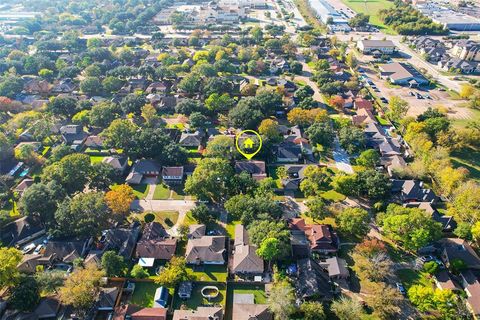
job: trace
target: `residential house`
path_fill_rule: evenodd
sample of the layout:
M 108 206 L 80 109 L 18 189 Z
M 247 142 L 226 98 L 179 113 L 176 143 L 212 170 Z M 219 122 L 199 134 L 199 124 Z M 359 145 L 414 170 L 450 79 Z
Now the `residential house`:
M 21 272 L 31 274 L 33 274 L 37 272 L 37 266 L 43 266 L 44 268 L 45 269 L 53 265 L 54 261 L 55 260 L 53 256 L 44 257 L 43 255 L 37 254 L 23 254 L 21 262 L 17 265 L 17 269 Z
M 198 148 L 202 145 L 204 137 L 204 133 L 199 131 L 197 131 L 193 133 L 187 132 L 182 132 L 179 142 L 180 145 L 184 147 L 194 147 Z
M 428 79 L 427 79 L 418 71 L 410 64 L 395 62 L 379 65 L 380 75 L 383 78 L 389 80 L 392 84 L 403 85 L 407 85 L 410 87 L 416 87 L 430 84 Z
M 166 93 L 168 89 L 169 86 L 164 82 L 154 82 L 150 84 L 145 91 L 147 94 L 158 93 Z
M 369 110 L 364 108 L 360 108 L 359 110 L 358 108 L 356 115 L 352 116 L 352 121 L 354 125 L 359 126 L 365 125 L 369 123 L 373 123 L 376 122 L 376 119 L 372 112 L 372 111 Z
M 253 294 L 241 294 L 235 293 L 233 299 L 232 320 L 273 320 L 273 314 L 269 310 L 268 305 L 262 304 L 255 304 L 255 299 Z
M 447 215 L 443 215 L 434 208 L 430 202 L 412 202 L 404 204 L 405 207 L 414 208 L 418 208 L 423 210 L 431 216 L 433 220 L 442 224 L 442 232 L 452 232 L 456 228 L 457 224 L 455 220 L 452 216 Z
M 480 62 L 480 43 L 467 39 L 463 39 L 456 42 L 451 51 L 452 55 L 462 60 L 473 61 Z
M 83 240 L 51 240 L 46 244 L 42 254 L 43 257 L 50 258 L 54 259 L 54 261 L 72 264 L 75 259 L 79 258 L 83 258 L 87 252 L 89 248 L 91 243 L 91 239 L 87 239 Z
M 60 133 L 65 143 L 72 146 L 72 148 L 80 148 L 84 143 L 88 135 L 84 130 L 83 132 L 83 126 L 70 124 L 71 125 L 65 125 L 60 128 Z
M 304 299 L 313 298 L 324 301 L 332 300 L 333 296 L 332 284 L 328 275 L 318 263 L 308 257 L 297 261 L 297 272 L 294 278 L 295 291 L 298 299 Z
M 155 222 L 150 223 L 146 224 L 142 235 L 136 246 L 136 258 L 151 258 L 163 260 L 170 260 L 175 253 L 176 247 L 176 239 L 172 239 L 165 230 L 161 223 Z
M 323 254 L 333 254 L 337 252 L 339 247 L 339 240 L 337 235 L 333 229 L 330 225 L 320 224 L 306 224 L 304 219 L 300 218 L 294 218 L 289 220 L 289 229 L 291 230 L 303 232 L 307 238 L 309 242 L 309 248 L 311 252 L 315 252 Z
M 126 260 L 128 261 L 132 258 L 133 252 L 139 236 L 141 227 L 140 223 L 133 223 L 127 228 L 117 228 L 105 230 L 102 234 L 98 248 L 104 252 L 108 250 L 114 250 Z
M 235 234 L 233 254 L 232 272 L 237 275 L 262 275 L 264 271 L 264 263 L 263 259 L 259 257 L 256 253 L 256 246 L 250 245 L 247 231 L 245 227 L 238 223 L 235 227 Z
M 438 289 L 445 290 L 456 290 L 460 289 L 458 285 L 457 286 L 456 281 L 452 280 L 452 278 L 447 270 L 443 269 L 439 271 L 433 276 L 433 278 Z
M 131 304 L 127 304 L 116 307 L 113 316 L 113 320 L 167 320 L 167 308 L 144 308 Z
M 65 93 L 71 93 L 76 90 L 78 89 L 78 87 L 71 78 L 63 78 L 65 79 L 61 79 L 58 83 L 54 84 L 54 85 L 51 91 L 56 94 Z
M 235 170 L 237 174 L 241 173 L 242 172 L 247 172 L 254 180 L 259 181 L 266 178 L 267 177 L 266 170 L 266 166 L 264 161 L 236 161 L 235 164 Z
M 154 105 L 157 109 L 168 110 L 174 110 L 179 100 L 178 100 L 176 96 L 161 96 L 154 104 Z
M 423 181 L 411 180 L 401 180 L 391 179 L 391 191 L 394 198 L 403 203 L 412 202 L 426 202 L 433 203 L 437 201 L 437 197 L 434 192 L 430 189 L 423 189 Z
M 298 163 L 303 157 L 302 152 L 303 152 L 301 144 L 297 144 L 291 141 L 284 141 L 277 146 L 276 153 L 276 158 L 277 162 L 282 163 Z
M 37 319 L 53 319 L 51 318 L 57 319 L 57 317 L 59 313 L 62 306 L 57 296 L 51 296 L 49 297 L 43 297 L 40 301 L 36 308 L 34 309 L 33 313 L 36 315 Z
M 359 40 L 357 43 L 357 47 L 362 53 L 367 54 L 371 54 L 376 52 L 380 52 L 382 54 L 388 54 L 388 55 L 392 54 L 396 52 L 396 47 L 394 43 L 390 40 Z
M 458 259 L 462 260 L 465 264 L 467 268 L 474 269 L 480 269 L 480 258 L 475 251 L 465 240 L 458 238 L 443 238 L 436 242 L 441 245 L 441 258 L 446 267 L 450 267 L 452 260 Z
M 460 276 L 462 281 L 462 285 L 466 294 L 467 294 L 466 303 L 467 307 L 476 320 L 480 317 L 480 283 L 476 275 L 469 269 L 461 271 Z
M 24 84 L 24 89 L 26 93 L 31 94 L 38 94 L 43 96 L 49 94 L 52 88 L 52 86 L 48 81 L 39 79 L 31 79 Z
M 199 239 L 204 236 L 205 236 L 206 232 L 206 226 L 203 224 L 191 224 L 193 225 L 189 225 L 189 229 L 188 236 L 187 234 L 188 239 Z
M 226 260 L 226 242 L 227 238 L 224 236 L 203 236 L 200 238 L 192 238 L 188 240 L 186 251 L 186 260 L 188 264 L 209 264 L 220 265 L 225 264 Z
M 96 305 L 96 309 L 100 311 L 113 311 L 117 301 L 119 293 L 119 288 L 117 287 L 111 287 L 109 288 L 101 288 L 100 291 L 99 297 L 98 297 Z
M 136 160 L 130 172 L 126 178 L 126 182 L 129 184 L 140 184 L 144 178 L 148 177 L 151 178 L 157 178 L 160 174 L 160 166 L 153 160 L 146 159 Z
M 380 160 L 381 165 L 385 168 L 386 168 L 388 175 L 391 177 L 395 176 L 396 173 L 406 168 L 407 167 L 407 163 L 405 161 L 403 157 L 397 154 L 393 154 L 393 155 L 386 156 L 382 156 Z
M 184 172 L 184 167 L 182 166 L 178 166 L 176 167 L 163 167 L 162 170 L 162 180 L 168 185 L 178 185 L 182 183 L 183 182 Z
M 307 165 L 285 165 L 287 177 L 286 178 L 282 178 L 281 182 L 285 190 L 294 190 L 292 191 L 298 190 L 301 182 L 304 178 L 304 170 L 309 166 Z
M 437 65 L 441 68 L 446 71 L 458 71 L 465 74 L 480 72 L 480 68 L 479 63 L 470 61 L 463 60 L 455 57 L 454 58 L 446 57 L 445 58 L 439 61 L 438 61 Z
M 222 307 L 199 307 L 195 310 L 175 310 L 173 316 L 173 320 L 223 320 L 224 314 Z
M 15 187 L 14 191 L 18 193 L 20 197 L 21 197 L 27 188 L 34 184 L 34 179 L 29 178 L 25 178 Z
M 45 234 L 45 229 L 42 222 L 38 217 L 32 216 L 26 216 L 9 223 L 1 228 L 0 239 L 4 246 L 14 246 L 19 247 Z
M 88 148 L 99 149 L 103 148 L 105 138 L 95 135 L 90 135 L 85 139 L 84 146 Z
M 328 271 L 329 278 L 333 280 L 346 279 L 349 277 L 349 272 L 348 270 L 346 261 L 343 259 L 335 256 L 326 259 L 322 261 L 320 261 L 320 265 Z
M 363 98 L 361 97 L 359 97 L 355 99 L 353 103 L 354 108 L 358 110 L 363 109 L 365 109 L 371 112 L 374 110 L 373 105 L 371 101 Z
M 111 166 L 122 175 L 124 174 L 128 166 L 128 157 L 124 156 L 121 156 L 116 155 L 112 156 L 109 156 L 102 159 L 102 162 L 107 164 Z

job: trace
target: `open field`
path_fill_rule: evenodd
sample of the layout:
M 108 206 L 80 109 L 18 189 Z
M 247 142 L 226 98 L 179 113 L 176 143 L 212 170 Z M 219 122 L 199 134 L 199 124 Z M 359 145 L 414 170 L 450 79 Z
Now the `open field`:
M 468 169 L 471 178 L 480 181 L 480 150 L 471 148 L 467 148 L 460 151 L 454 151 L 451 155 L 451 160 L 455 168 L 456 167 L 463 167 Z
M 362 13 L 370 15 L 370 23 L 376 26 L 380 29 L 385 33 L 390 34 L 395 34 L 395 32 L 390 28 L 383 23 L 378 16 L 378 12 L 382 9 L 393 7 L 393 2 L 385 0 L 332 0 L 331 3 L 333 3 L 336 1 L 341 1 L 353 10 L 358 13 Z

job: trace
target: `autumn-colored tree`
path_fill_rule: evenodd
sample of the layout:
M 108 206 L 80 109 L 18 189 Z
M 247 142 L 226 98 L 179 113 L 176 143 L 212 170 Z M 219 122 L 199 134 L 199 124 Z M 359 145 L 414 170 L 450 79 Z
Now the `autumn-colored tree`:
M 166 265 L 160 274 L 153 280 L 158 284 L 169 287 L 173 287 L 180 282 L 188 280 L 189 278 L 186 268 L 186 262 L 185 258 L 181 257 L 174 256 Z
M 470 97 L 474 94 L 476 90 L 475 89 L 472 85 L 468 84 L 462 84 L 460 90 L 459 94 L 462 98 L 466 99 Z
M 85 266 L 85 268 L 78 268 L 67 278 L 63 287 L 59 291 L 60 301 L 64 304 L 73 306 L 80 314 L 84 314 L 94 303 L 97 299 L 100 289 L 100 279 L 104 276 L 104 272 L 98 269 L 97 265 L 92 263 Z
M 330 97 L 329 103 L 331 106 L 337 109 L 341 109 L 343 108 L 345 103 L 345 99 L 342 97 L 338 95 L 337 95 Z
M 270 119 L 266 119 L 261 122 L 261 123 L 259 127 L 259 133 L 263 136 L 264 136 L 268 139 L 273 141 L 277 141 L 280 137 L 280 134 L 278 122 L 274 120 Z
M 135 198 L 132 187 L 126 184 L 122 184 L 114 187 L 113 189 L 105 194 L 105 201 L 114 214 L 124 217 L 129 213 L 131 204 Z
M 17 268 L 18 262 L 19 264 L 22 258 L 22 254 L 18 249 L 12 248 L 2 247 L 0 250 L 0 289 L 6 286 L 10 286 L 15 284 L 19 278 L 20 274 L 19 270 Z

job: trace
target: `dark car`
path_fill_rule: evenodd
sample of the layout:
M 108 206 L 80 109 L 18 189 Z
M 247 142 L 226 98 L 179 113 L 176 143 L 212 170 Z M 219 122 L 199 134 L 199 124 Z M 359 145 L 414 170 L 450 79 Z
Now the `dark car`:
M 406 291 L 403 285 L 402 284 L 397 282 L 396 285 L 397 289 L 401 294 L 405 296 L 406 295 Z

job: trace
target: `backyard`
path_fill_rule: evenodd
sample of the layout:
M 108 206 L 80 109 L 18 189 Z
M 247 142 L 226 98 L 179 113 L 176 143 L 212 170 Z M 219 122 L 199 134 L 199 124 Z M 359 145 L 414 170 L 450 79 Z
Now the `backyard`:
M 218 283 L 214 282 L 210 283 L 200 283 L 194 282 L 194 284 L 191 299 L 181 300 L 176 293 L 174 296 L 173 307 L 176 310 L 183 309 L 182 305 L 188 309 L 197 309 L 199 306 L 203 306 L 211 304 L 217 305 L 220 304 L 225 306 L 226 300 L 226 283 Z M 209 300 L 201 295 L 201 290 L 206 286 L 214 286 L 219 289 L 219 293 L 217 297 Z
M 267 304 L 267 295 L 265 291 L 265 287 L 263 284 L 255 285 L 249 285 L 251 284 L 246 285 L 239 283 L 232 283 L 228 284 L 227 291 L 227 299 L 226 318 L 227 320 L 231 319 L 232 315 L 232 307 L 234 298 L 234 294 L 254 294 L 254 300 L 255 304 Z
M 191 267 L 192 266 L 187 267 L 187 273 L 191 276 L 197 281 L 212 282 L 226 282 L 227 276 L 228 274 L 226 265 L 201 265 L 203 266 Z

